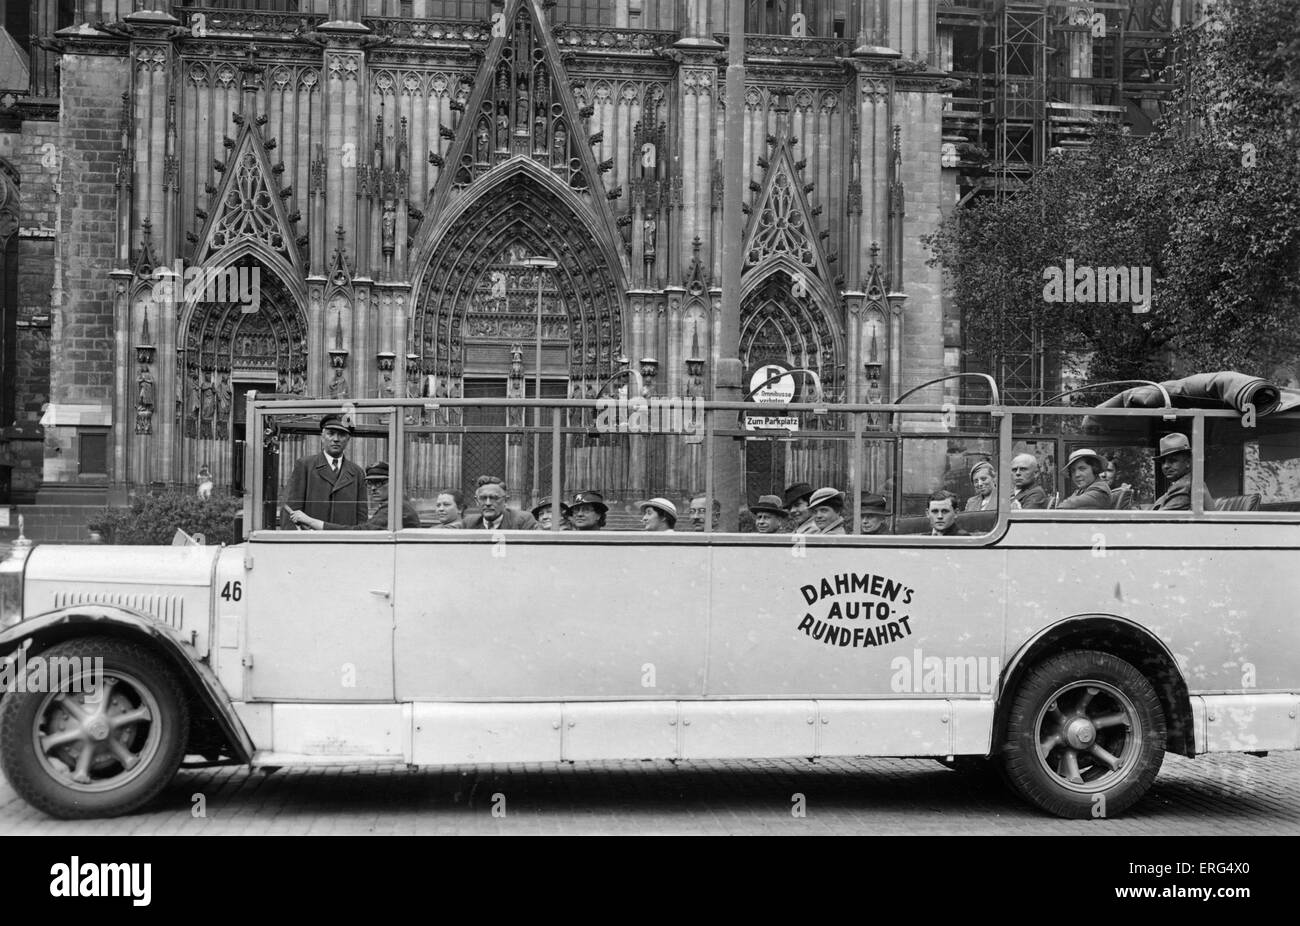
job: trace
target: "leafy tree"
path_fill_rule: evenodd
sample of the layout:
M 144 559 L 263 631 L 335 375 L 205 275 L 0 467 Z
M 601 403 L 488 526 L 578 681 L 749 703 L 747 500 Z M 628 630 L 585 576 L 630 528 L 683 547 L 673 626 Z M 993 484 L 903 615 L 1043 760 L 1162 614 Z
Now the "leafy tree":
M 1052 154 L 1021 191 L 959 210 L 928 240 L 934 256 L 952 275 L 955 299 L 965 315 L 968 353 L 987 356 L 1015 349 L 1025 332 L 1037 331 L 1047 351 L 1087 356 L 1087 379 L 1165 378 L 1199 370 L 1233 368 L 1265 376 L 1300 357 L 1300 22 L 1290 0 L 1221 0 L 1204 21 L 1175 34 L 1180 86 L 1169 116 L 1149 137 L 1137 138 L 1103 128 L 1086 151 Z M 1065 267 L 1068 258 L 1078 267 L 1150 267 L 1152 282 L 1150 310 L 1135 313 L 1131 304 L 1047 301 L 1044 270 Z
M 241 500 L 225 496 L 216 496 L 206 499 L 190 494 L 172 493 L 154 496 L 137 497 L 128 508 L 107 508 L 87 524 L 89 529 L 101 534 L 106 543 L 133 545 L 171 545 L 176 530 L 180 529 L 191 535 L 202 534 L 207 544 L 234 543 L 242 539 L 234 535 L 233 520 L 241 510 Z

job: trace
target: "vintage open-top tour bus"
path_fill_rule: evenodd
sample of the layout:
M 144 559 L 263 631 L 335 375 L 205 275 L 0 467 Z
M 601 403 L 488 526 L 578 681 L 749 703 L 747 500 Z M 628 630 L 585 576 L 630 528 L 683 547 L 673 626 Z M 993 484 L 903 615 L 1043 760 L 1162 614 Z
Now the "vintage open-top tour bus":
M 250 396 L 242 544 L 163 547 L 18 545 L 0 567 L 0 646 L 10 684 L 0 704 L 0 763 L 20 796 L 55 817 L 130 813 L 160 793 L 183 763 L 236 762 L 254 767 L 412 765 L 654 758 L 893 756 L 988 760 L 1033 805 L 1066 817 L 1116 815 L 1137 801 L 1156 778 L 1163 755 L 1300 749 L 1300 559 L 1300 401 L 1263 381 L 1213 375 L 1201 382 L 1140 386 L 1099 405 L 1004 406 L 993 391 L 985 404 L 822 405 L 817 399 L 761 410 L 780 430 L 753 430 L 754 405 L 639 400 L 361 400 L 351 403 Z M 345 455 L 360 464 L 389 463 L 388 529 L 284 530 L 289 476 L 296 458 L 318 451 L 321 415 L 343 413 L 353 433 Z M 723 532 L 706 506 L 701 531 L 693 531 L 681 506 L 694 496 L 716 497 L 714 455 L 736 460 L 749 502 L 797 481 L 844 491 L 847 534 Z M 481 471 L 504 476 L 515 506 L 552 498 L 552 530 L 447 529 L 431 523 L 432 501 L 447 490 L 471 488 Z M 1049 498 L 1071 493 L 1063 462 L 1084 446 L 1116 462 L 1115 508 L 1013 508 L 1012 458 L 1029 453 Z M 995 504 L 959 516 L 966 534 L 935 534 L 925 513 L 936 488 L 971 496 L 970 468 L 985 459 L 996 468 Z M 1151 510 L 1161 493 L 1160 438 L 1186 434 L 1192 460 L 1190 510 Z M 562 531 L 560 501 L 592 489 L 603 494 L 609 521 L 601 531 Z M 683 515 L 673 532 L 633 532 L 642 499 L 672 498 Z M 863 498 L 887 499 L 886 534 L 863 534 Z M 402 501 L 421 515 L 421 527 L 402 527 Z

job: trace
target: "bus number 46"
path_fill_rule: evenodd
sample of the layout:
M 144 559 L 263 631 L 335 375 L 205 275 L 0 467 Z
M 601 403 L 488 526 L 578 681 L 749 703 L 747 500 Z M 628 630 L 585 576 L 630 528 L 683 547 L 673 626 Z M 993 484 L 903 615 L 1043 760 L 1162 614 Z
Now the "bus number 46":
M 242 587 L 240 581 L 227 581 L 220 594 L 221 598 L 225 600 L 239 602 L 242 598 Z

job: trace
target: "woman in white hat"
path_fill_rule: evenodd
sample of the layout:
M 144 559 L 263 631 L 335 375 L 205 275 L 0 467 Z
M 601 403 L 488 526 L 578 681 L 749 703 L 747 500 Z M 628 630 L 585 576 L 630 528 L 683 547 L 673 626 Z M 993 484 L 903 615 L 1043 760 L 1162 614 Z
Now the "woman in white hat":
M 848 533 L 843 519 L 844 493 L 832 487 L 823 487 L 814 492 L 808 502 L 808 508 L 811 513 L 811 521 L 816 524 L 817 529 L 811 533 L 826 535 L 843 535 Z
M 1112 505 L 1110 490 L 1102 478 L 1104 464 L 1099 456 L 1094 450 L 1082 448 L 1072 453 L 1067 462 L 1065 470 L 1076 487 L 1076 491 L 1057 505 L 1058 509 L 1110 509 Z
M 996 483 L 995 471 L 991 461 L 981 460 L 972 467 L 969 472 L 971 482 L 977 493 L 969 498 L 965 507 L 965 511 L 975 511 L 994 510 L 997 506 Z
M 641 503 L 640 508 L 642 515 L 643 529 L 648 532 L 674 532 L 677 518 L 677 509 L 671 501 L 661 497 L 657 497 Z

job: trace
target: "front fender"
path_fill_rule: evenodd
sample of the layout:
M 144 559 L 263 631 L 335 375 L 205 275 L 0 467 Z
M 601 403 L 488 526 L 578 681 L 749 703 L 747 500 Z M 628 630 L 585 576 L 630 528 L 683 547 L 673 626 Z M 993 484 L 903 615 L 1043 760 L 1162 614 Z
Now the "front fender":
M 6 657 L 30 641 L 31 655 L 67 640 L 90 636 L 112 636 L 131 639 L 144 643 L 174 666 L 191 691 L 210 712 L 238 758 L 245 763 L 251 762 L 254 745 L 231 706 L 230 698 L 208 664 L 197 658 L 190 647 L 167 626 L 145 615 L 121 607 L 88 604 L 52 611 L 23 621 L 0 633 L 0 658 Z

